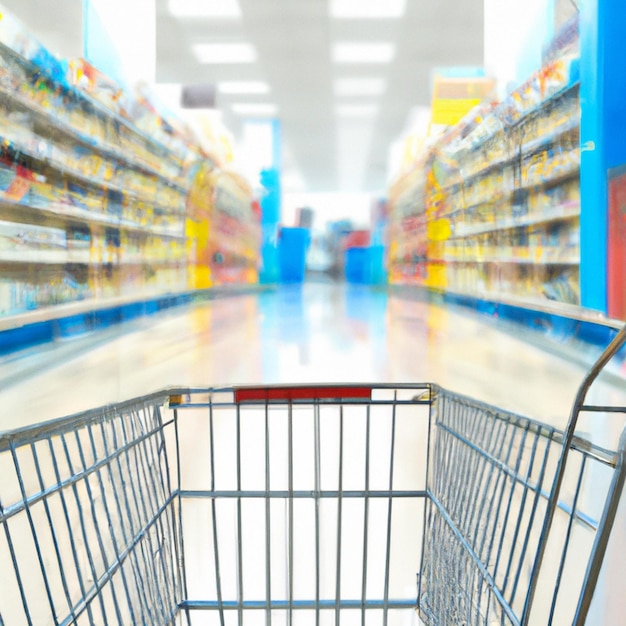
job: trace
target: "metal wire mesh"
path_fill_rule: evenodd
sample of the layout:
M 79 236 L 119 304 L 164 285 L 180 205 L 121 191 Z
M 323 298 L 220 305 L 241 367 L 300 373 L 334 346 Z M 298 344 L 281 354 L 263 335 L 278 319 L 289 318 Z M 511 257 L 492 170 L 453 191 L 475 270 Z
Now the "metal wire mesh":
M 0 503 L 0 562 L 3 571 L 0 595 L 0 620 L 10 626 L 56 624 L 165 624 L 171 622 L 180 601 L 180 575 L 174 558 L 175 532 L 172 489 L 169 484 L 163 422 L 159 404 L 148 399 L 0 437 L 0 473 L 2 477 Z
M 623 486 L 625 439 L 616 454 L 574 437 L 549 533 L 544 533 L 565 435 L 553 428 L 430 385 L 401 385 L 373 387 L 241 390 L 180 390 L 167 392 L 0 436 L 0 623 L 11 626 L 57 624 L 236 625 L 273 624 L 405 625 L 409 624 L 464 625 L 570 624 L 593 589 L 606 535 Z M 538 571 L 540 547 L 547 557 Z M 535 579 L 538 587 L 531 607 L 530 599 Z
M 563 434 L 554 428 L 467 398 L 436 388 L 433 401 L 428 490 L 428 513 L 419 604 L 425 622 L 435 624 L 457 624 L 512 625 L 522 623 L 529 611 L 528 592 L 536 561 L 552 485 L 562 450 Z M 557 504 L 553 531 L 548 540 L 549 557 L 541 572 L 540 589 L 533 606 L 534 624 L 572 624 L 584 583 L 585 569 L 592 555 L 594 539 L 599 530 L 602 508 L 615 476 L 615 455 L 578 439 L 573 444 L 560 498 Z
M 413 399 L 428 389 L 422 385 L 405 389 L 375 388 L 370 399 L 232 402 L 232 398 L 212 396 L 203 408 L 194 402 L 177 410 L 177 429 L 182 450 L 192 438 L 199 451 L 196 463 L 181 463 L 180 487 L 182 536 L 184 540 L 186 599 L 180 604 L 188 624 L 405 624 L 415 618 L 415 574 L 419 567 L 424 509 L 429 401 Z

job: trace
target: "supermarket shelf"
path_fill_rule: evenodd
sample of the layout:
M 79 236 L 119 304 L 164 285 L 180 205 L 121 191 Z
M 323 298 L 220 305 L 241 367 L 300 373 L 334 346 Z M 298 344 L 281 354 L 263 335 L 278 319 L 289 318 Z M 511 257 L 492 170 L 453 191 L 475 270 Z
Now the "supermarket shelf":
M 204 231 L 186 233 L 187 196 L 197 181 L 189 176 L 191 164 L 205 168 L 216 195 L 221 191 L 225 217 L 217 215 L 219 208 L 207 193 L 205 207 L 212 228 L 221 222 L 232 230 L 225 262 L 219 267 L 226 280 L 250 281 L 254 274 L 227 270 L 256 267 L 260 227 L 251 230 L 247 222 L 256 218 L 248 184 L 234 174 L 222 183 L 220 171 L 213 177 L 217 165 L 194 140 L 176 132 L 143 111 L 135 123 L 115 110 L 66 80 L 63 67 L 29 60 L 0 42 L 5 68 L 0 85 L 0 107 L 18 114 L 0 135 L 0 155 L 4 162 L 0 200 L 0 218 L 5 223 L 0 244 L 0 262 L 7 291 L 1 308 L 11 316 L 0 315 L 0 355 L 59 338 L 90 331 L 206 297 L 209 290 L 191 290 L 187 285 L 187 247 L 195 236 L 202 267 L 212 264 L 206 262 Z M 14 313 L 37 306 L 37 311 Z M 29 225 L 25 230 L 15 224 Z M 87 297 L 91 300 L 68 301 Z
M 543 100 L 527 111 L 522 113 L 520 117 L 506 126 L 509 128 L 515 128 L 523 124 L 533 117 L 544 113 L 546 108 L 550 107 L 560 99 L 579 89 L 581 83 L 575 82 L 560 89 Z M 491 140 L 505 129 L 502 123 L 496 131 L 484 136 L 477 136 L 475 141 L 470 141 L 472 134 L 468 135 L 459 146 L 456 154 L 471 152 L 476 149 L 481 145 Z M 468 145 L 462 145 L 467 142 Z
M 137 126 L 120 114 L 110 109 L 88 94 L 75 87 L 67 82 L 59 83 L 49 76 L 45 75 L 48 80 L 62 87 L 67 92 L 89 106 L 100 115 L 114 120 L 128 129 L 146 144 L 151 146 L 161 154 L 170 157 L 174 156 L 182 161 L 182 158 L 174 151 L 146 133 L 140 130 Z M 2 42 L 0 42 L 0 54 L 6 54 L 32 74 L 37 75 L 42 75 L 42 69 L 36 64 L 23 56 Z
M 150 176 L 156 177 L 167 185 L 183 193 L 187 193 L 187 188 L 166 175 L 153 168 L 148 164 L 139 162 L 111 146 L 103 145 L 87 137 L 63 120 L 55 116 L 44 108 L 15 91 L 11 91 L 4 86 L 0 85 L 0 97 L 14 106 L 18 105 L 25 111 L 36 116 L 42 122 L 55 134 L 60 134 L 69 139 L 86 147 L 93 148 L 97 153 Z
M 541 180 L 534 180 L 520 184 L 513 188 L 499 191 L 497 196 L 493 195 L 479 200 L 473 200 L 468 206 L 457 208 L 440 216 L 449 216 L 455 213 L 471 210 L 479 206 L 484 206 L 498 203 L 503 201 L 510 196 L 516 191 L 523 190 L 530 190 L 545 187 L 555 186 L 578 176 L 580 171 L 580 165 L 578 163 L 570 165 L 570 167 L 549 178 Z
M 507 154 L 477 169 L 472 169 L 467 172 L 461 171 L 461 181 L 457 181 L 449 185 L 450 188 L 463 184 L 486 175 L 493 171 L 515 162 L 521 157 L 526 157 L 541 149 L 551 145 L 555 141 L 564 135 L 571 132 L 580 126 L 580 120 L 575 119 L 559 125 L 555 131 L 549 135 L 544 137 L 538 137 L 521 145 L 513 154 Z
M 507 191 L 503 193 L 501 191 L 497 196 L 494 195 L 487 199 L 480 201 L 473 202 L 470 204 L 461 206 L 439 214 L 439 218 L 451 217 L 458 213 L 465 213 L 482 206 L 491 206 L 496 205 L 505 201 L 507 197 L 511 195 L 512 191 Z
M 548 299 L 528 296 L 520 296 L 487 291 L 475 292 L 451 289 L 444 290 L 432 290 L 446 295 L 491 302 L 502 305 L 520 307 L 550 315 L 554 315 L 585 323 L 595 324 L 612 329 L 620 330 L 625 322 L 607 317 L 600 312 L 585 308 L 575 304 L 566 303 Z
M 69 337 L 86 336 L 90 333 L 101 333 L 115 325 L 160 313 L 166 310 L 199 302 L 226 297 L 231 297 L 267 291 L 272 288 L 265 286 L 244 284 L 223 286 L 200 290 L 178 289 L 170 289 L 166 292 L 148 290 L 138 293 L 102 298 L 95 298 L 42 307 L 35 310 L 6 317 L 0 319 L 0 354 L 10 366 L 11 371 L 17 372 L 18 380 L 21 372 L 19 356 L 17 361 L 13 355 L 30 349 L 37 351 L 37 364 L 41 363 L 41 346 Z M 58 360 L 58 346 L 54 347 L 52 363 Z M 92 336 L 106 338 L 106 334 Z M 4 385 L 9 379 L 3 379 Z
M 131 256 L 126 257 L 122 256 L 122 258 L 117 261 L 114 260 L 109 262 L 114 265 L 123 266 L 140 266 L 163 267 L 187 267 L 187 259 L 172 259 L 160 257 L 152 258 L 140 255 L 135 257 Z
M 532 189 L 536 188 L 556 185 L 579 175 L 580 169 L 579 163 L 575 164 L 552 177 L 547 179 L 528 182 L 519 185 L 518 189 Z M 512 189 L 510 193 L 514 193 Z
M 63 249 L 59 250 L 49 249 L 31 249 L 23 250 L 16 249 L 12 250 L 0 250 L 0 263 L 11 264 L 34 264 L 53 265 L 76 264 L 91 264 L 90 255 L 89 250 L 73 250 Z
M 425 198 L 423 197 L 416 197 L 414 202 L 412 204 L 398 205 L 396 209 L 399 217 L 403 219 L 412 218 L 419 218 L 425 215 L 426 207 Z
M 538 81 L 561 79 L 562 67 L 555 64 L 543 67 L 505 101 L 484 111 L 490 111 L 463 140 L 457 142 L 454 131 L 436 140 L 433 150 L 445 154 L 450 161 L 438 177 L 443 202 L 437 203 L 435 198 L 417 196 L 418 187 L 397 195 L 398 203 L 391 208 L 390 227 L 392 279 L 415 284 L 439 281 L 437 276 L 446 277 L 450 283 L 462 286 L 475 274 L 507 275 L 511 278 L 501 287 L 511 292 L 544 294 L 549 297 L 573 300 L 575 290 L 557 289 L 556 284 L 568 286 L 567 278 L 576 274 L 580 264 L 578 245 L 560 245 L 547 235 L 561 225 L 574 235 L 577 231 L 581 209 L 573 194 L 580 170 L 578 131 L 580 127 L 578 83 L 567 85 L 539 101 L 542 96 Z M 414 233 L 404 216 L 410 198 L 430 210 L 421 234 Z M 538 234 L 529 240 L 516 238 L 524 227 Z M 436 164 L 426 160 L 422 165 L 432 172 Z M 556 286 L 551 292 L 542 290 L 546 285 Z M 482 297 L 483 293 L 474 293 L 466 297 Z M 538 117 L 547 116 L 548 125 Z M 430 266 L 435 271 L 429 274 L 425 271 Z M 430 235 L 432 242 L 422 241 Z
M 473 298 L 503 304 L 518 306 L 547 313 L 555 314 L 580 319 L 582 315 L 589 321 L 599 322 L 602 316 L 593 312 L 585 310 L 577 305 L 555 301 L 544 298 L 510 294 L 494 291 L 482 290 L 475 292 L 465 290 L 451 289 L 445 289 L 443 292 L 450 295 L 466 298 Z
M 555 253 L 541 254 L 525 257 L 509 255 L 486 256 L 480 255 L 464 257 L 460 256 L 445 256 L 439 259 L 432 259 L 437 262 L 463 264 L 510 264 L 533 265 L 579 265 L 580 261 L 580 256 L 562 255 L 561 250 L 557 248 Z
M 519 189 L 531 189 L 539 187 L 555 185 L 568 179 L 579 173 L 580 167 L 578 163 L 549 179 L 528 182 L 519 185 L 514 189 L 501 190 L 498 197 L 490 196 L 481 200 L 477 200 L 466 206 L 458 208 L 440 215 L 440 217 L 449 216 L 459 212 L 467 211 L 473 208 L 484 205 L 491 205 L 502 201 Z M 480 177 L 488 172 L 501 166 L 503 163 L 498 162 L 494 164 L 490 164 L 486 169 L 468 177 L 463 178 L 447 185 L 441 188 L 450 194 L 452 189 L 462 187 L 468 182 Z M 414 210 L 410 212 L 403 210 L 399 211 L 400 203 L 395 207 L 400 217 L 404 218 L 413 216 L 418 217 L 424 214 L 425 210 L 425 203 L 421 203 L 419 212 Z M 513 161 L 518 157 L 512 157 L 507 160 Z M 418 206 L 416 202 L 413 207 Z
M 580 120 L 578 118 L 568 121 L 560 125 L 549 135 L 537 138 L 523 144 L 512 154 L 507 154 L 477 169 L 473 169 L 467 172 L 460 171 L 462 180 L 451 184 L 450 188 L 463 184 L 486 175 L 493 171 L 508 165 L 516 161 L 521 157 L 524 158 L 545 147 L 549 146 L 564 135 L 580 127 Z
M 565 86 L 547 97 L 530 109 L 522 114 L 520 118 L 512 122 L 511 126 L 514 127 L 521 125 L 536 115 L 543 115 L 546 109 L 550 107 L 562 98 L 569 95 L 580 88 L 580 82 L 577 81 Z
M 55 305 L 42 307 L 32 311 L 8 316 L 0 317 L 0 332 L 38 323 L 47 322 L 61 318 L 91 313 L 99 309 L 121 306 L 138 303 L 157 296 L 166 297 L 175 297 L 189 292 L 188 288 L 175 291 L 170 291 L 165 293 L 156 291 L 152 292 L 148 291 L 140 295 L 135 294 L 104 298 L 94 298 Z
M 577 116 L 560 124 L 556 127 L 550 135 L 543 137 L 538 137 L 521 145 L 519 152 L 520 152 L 525 156 L 531 154 L 537 150 L 552 144 L 557 139 L 575 130 L 578 130 L 580 126 L 580 117 Z M 513 158 L 517 158 L 519 153 L 513 157 Z
M 136 200 L 140 202 L 144 202 L 156 207 L 159 206 L 150 199 L 145 198 L 138 192 L 130 191 L 123 187 L 106 180 L 89 176 L 81 173 L 53 159 L 34 153 L 28 149 L 20 146 L 11 140 L 4 139 L 3 144 L 3 148 L 13 154 L 13 156 L 23 155 L 33 160 L 38 162 L 62 175 L 73 179 L 87 186 L 97 189 L 105 189 L 116 192 Z M 168 211 L 167 207 L 161 207 L 163 211 Z
M 63 222 L 71 222 L 81 224 L 90 224 L 107 226 L 128 232 L 133 232 L 147 236 L 152 236 L 164 239 L 184 241 L 185 237 L 183 233 L 175 233 L 168 229 L 147 226 L 112 215 L 89 210 L 63 203 L 53 203 L 45 207 L 40 207 L 21 202 L 14 202 L 0 197 L 0 206 L 3 210 L 3 219 L 15 217 L 15 221 L 22 222 L 25 217 L 51 219 Z M 14 215 L 9 214 L 12 210 Z
M 573 219 L 580 216 L 580 207 L 579 203 L 556 206 L 540 214 L 530 214 L 517 218 L 499 219 L 491 223 L 485 223 L 472 226 L 467 226 L 457 227 L 450 239 L 462 239 L 486 233 L 513 229 L 533 225 L 543 224 L 557 221 Z
M 26 264 L 59 265 L 76 264 L 98 266 L 104 265 L 127 266 L 147 265 L 160 267 L 186 265 L 186 259 L 173 259 L 160 257 L 154 258 L 146 257 L 141 255 L 136 257 L 130 256 L 117 259 L 95 259 L 90 249 L 29 249 L 25 250 L 15 249 L 13 250 L 0 250 L 0 264 Z
M 519 184 L 513 189 L 502 191 L 499 192 L 504 196 L 510 195 L 516 190 L 523 189 L 527 189 L 556 184 L 560 183 L 578 173 L 581 167 L 578 162 L 562 172 L 550 178 Z M 479 176 L 475 176 L 468 178 L 464 178 L 448 184 L 441 189 L 447 193 L 452 193 L 452 189 L 459 189 L 465 186 L 467 182 L 479 178 Z M 475 206 L 493 201 L 493 195 L 488 198 L 472 201 L 471 206 Z M 577 148 L 572 149 L 577 151 Z
M 220 239 L 216 239 L 211 241 L 217 252 L 226 253 L 234 257 L 243 258 L 249 260 L 254 260 L 255 256 L 248 252 L 251 248 L 246 248 L 239 244 L 229 241 L 225 241 Z

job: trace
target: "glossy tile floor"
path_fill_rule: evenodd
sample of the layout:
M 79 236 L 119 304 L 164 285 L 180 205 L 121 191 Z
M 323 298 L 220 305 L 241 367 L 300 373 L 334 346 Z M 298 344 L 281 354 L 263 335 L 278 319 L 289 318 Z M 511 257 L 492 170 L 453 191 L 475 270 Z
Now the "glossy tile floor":
M 525 337 L 494 325 L 492 321 L 459 308 L 454 310 L 377 290 L 352 286 L 313 283 L 250 295 L 225 298 L 119 326 L 88 338 L 74 339 L 0 364 L 0 430 L 8 429 L 151 392 L 168 386 L 219 385 L 254 383 L 357 382 L 433 382 L 465 394 L 562 426 L 586 367 L 581 363 L 561 358 L 526 342 Z M 624 397 L 624 384 L 599 384 L 599 393 L 607 403 Z M 593 350 L 582 358 L 590 362 Z
M 224 298 L 110 329 L 96 335 L 58 344 L 0 364 L 0 378 L 5 380 L 1 393 L 0 430 L 17 427 L 142 394 L 170 386 L 215 386 L 251 383 L 370 382 L 434 382 L 451 389 L 563 427 L 575 392 L 595 351 L 564 358 L 541 347 L 541 340 L 461 309 L 446 308 L 394 292 L 334 284 L 310 284 L 254 294 Z M 621 546 L 626 545 L 626 515 L 622 512 L 617 520 L 613 555 L 604 571 L 603 588 L 609 597 L 604 618 L 595 623 L 617 624 L 610 615 L 620 615 L 623 594 Z M 624 422 L 603 416 L 594 423 L 584 421 L 580 427 L 598 443 L 613 447 Z M 590 398 L 601 404 L 626 403 L 626 377 L 613 376 L 598 383 Z

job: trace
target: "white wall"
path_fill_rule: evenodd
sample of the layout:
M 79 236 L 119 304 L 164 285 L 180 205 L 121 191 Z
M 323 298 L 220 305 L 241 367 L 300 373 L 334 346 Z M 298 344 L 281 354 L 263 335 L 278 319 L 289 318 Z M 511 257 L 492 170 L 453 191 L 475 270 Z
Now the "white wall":
M 28 30 L 34 34 L 51 52 L 62 58 L 82 57 L 83 43 L 83 0 L 0 0 L 0 5 L 8 10 L 27 26 Z
M 295 226 L 297 208 L 310 207 L 315 211 L 313 228 L 317 230 L 324 229 L 327 223 L 350 219 L 357 228 L 369 228 L 371 206 L 373 198 L 370 194 L 364 193 L 283 193 L 282 202 L 282 223 L 287 226 Z
M 131 86 L 139 82 L 155 83 L 156 73 L 156 0 L 87 0 L 87 22 L 89 30 L 86 36 L 88 57 L 93 64 L 107 74 Z
M 554 0 L 485 0 L 484 8 L 485 20 L 485 67 L 488 74 L 495 77 L 498 81 L 499 96 L 504 97 L 508 87 L 519 85 L 541 66 L 541 56 L 543 47 L 552 35 L 554 19 Z

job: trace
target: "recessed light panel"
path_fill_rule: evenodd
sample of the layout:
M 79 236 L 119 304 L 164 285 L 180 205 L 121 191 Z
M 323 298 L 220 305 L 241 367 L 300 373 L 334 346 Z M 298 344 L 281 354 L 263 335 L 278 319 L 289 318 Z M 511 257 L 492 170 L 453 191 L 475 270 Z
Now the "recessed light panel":
M 336 43 L 333 48 L 333 60 L 337 63 L 346 63 L 357 64 L 378 63 L 382 64 L 391 62 L 395 53 L 395 48 L 393 44 L 389 43 L 375 42 L 377 43 Z
M 252 63 L 256 61 L 257 55 L 255 48 L 251 44 L 245 43 L 202 43 L 191 46 L 194 54 L 199 62 L 205 64 L 223 64 Z
M 259 81 L 231 81 L 227 82 L 222 82 L 218 84 L 218 91 L 223 94 L 233 94 L 237 95 L 246 94 L 252 94 L 256 95 L 269 93 L 270 89 L 267 83 Z
M 241 11 L 238 0 L 169 0 L 168 5 L 169 12 L 176 17 L 189 17 L 236 18 L 241 17 Z
M 339 18 L 357 19 L 364 18 L 373 19 L 396 18 L 401 18 L 404 14 L 406 6 L 406 0 L 331 0 L 330 5 L 330 17 Z
M 269 116 L 277 114 L 277 109 L 276 105 L 269 103 L 238 103 L 232 105 L 233 112 L 240 115 L 248 115 Z
M 385 80 L 380 78 L 343 78 L 334 80 L 334 91 L 335 95 L 340 97 L 363 96 L 377 96 L 383 94 L 386 87 Z

